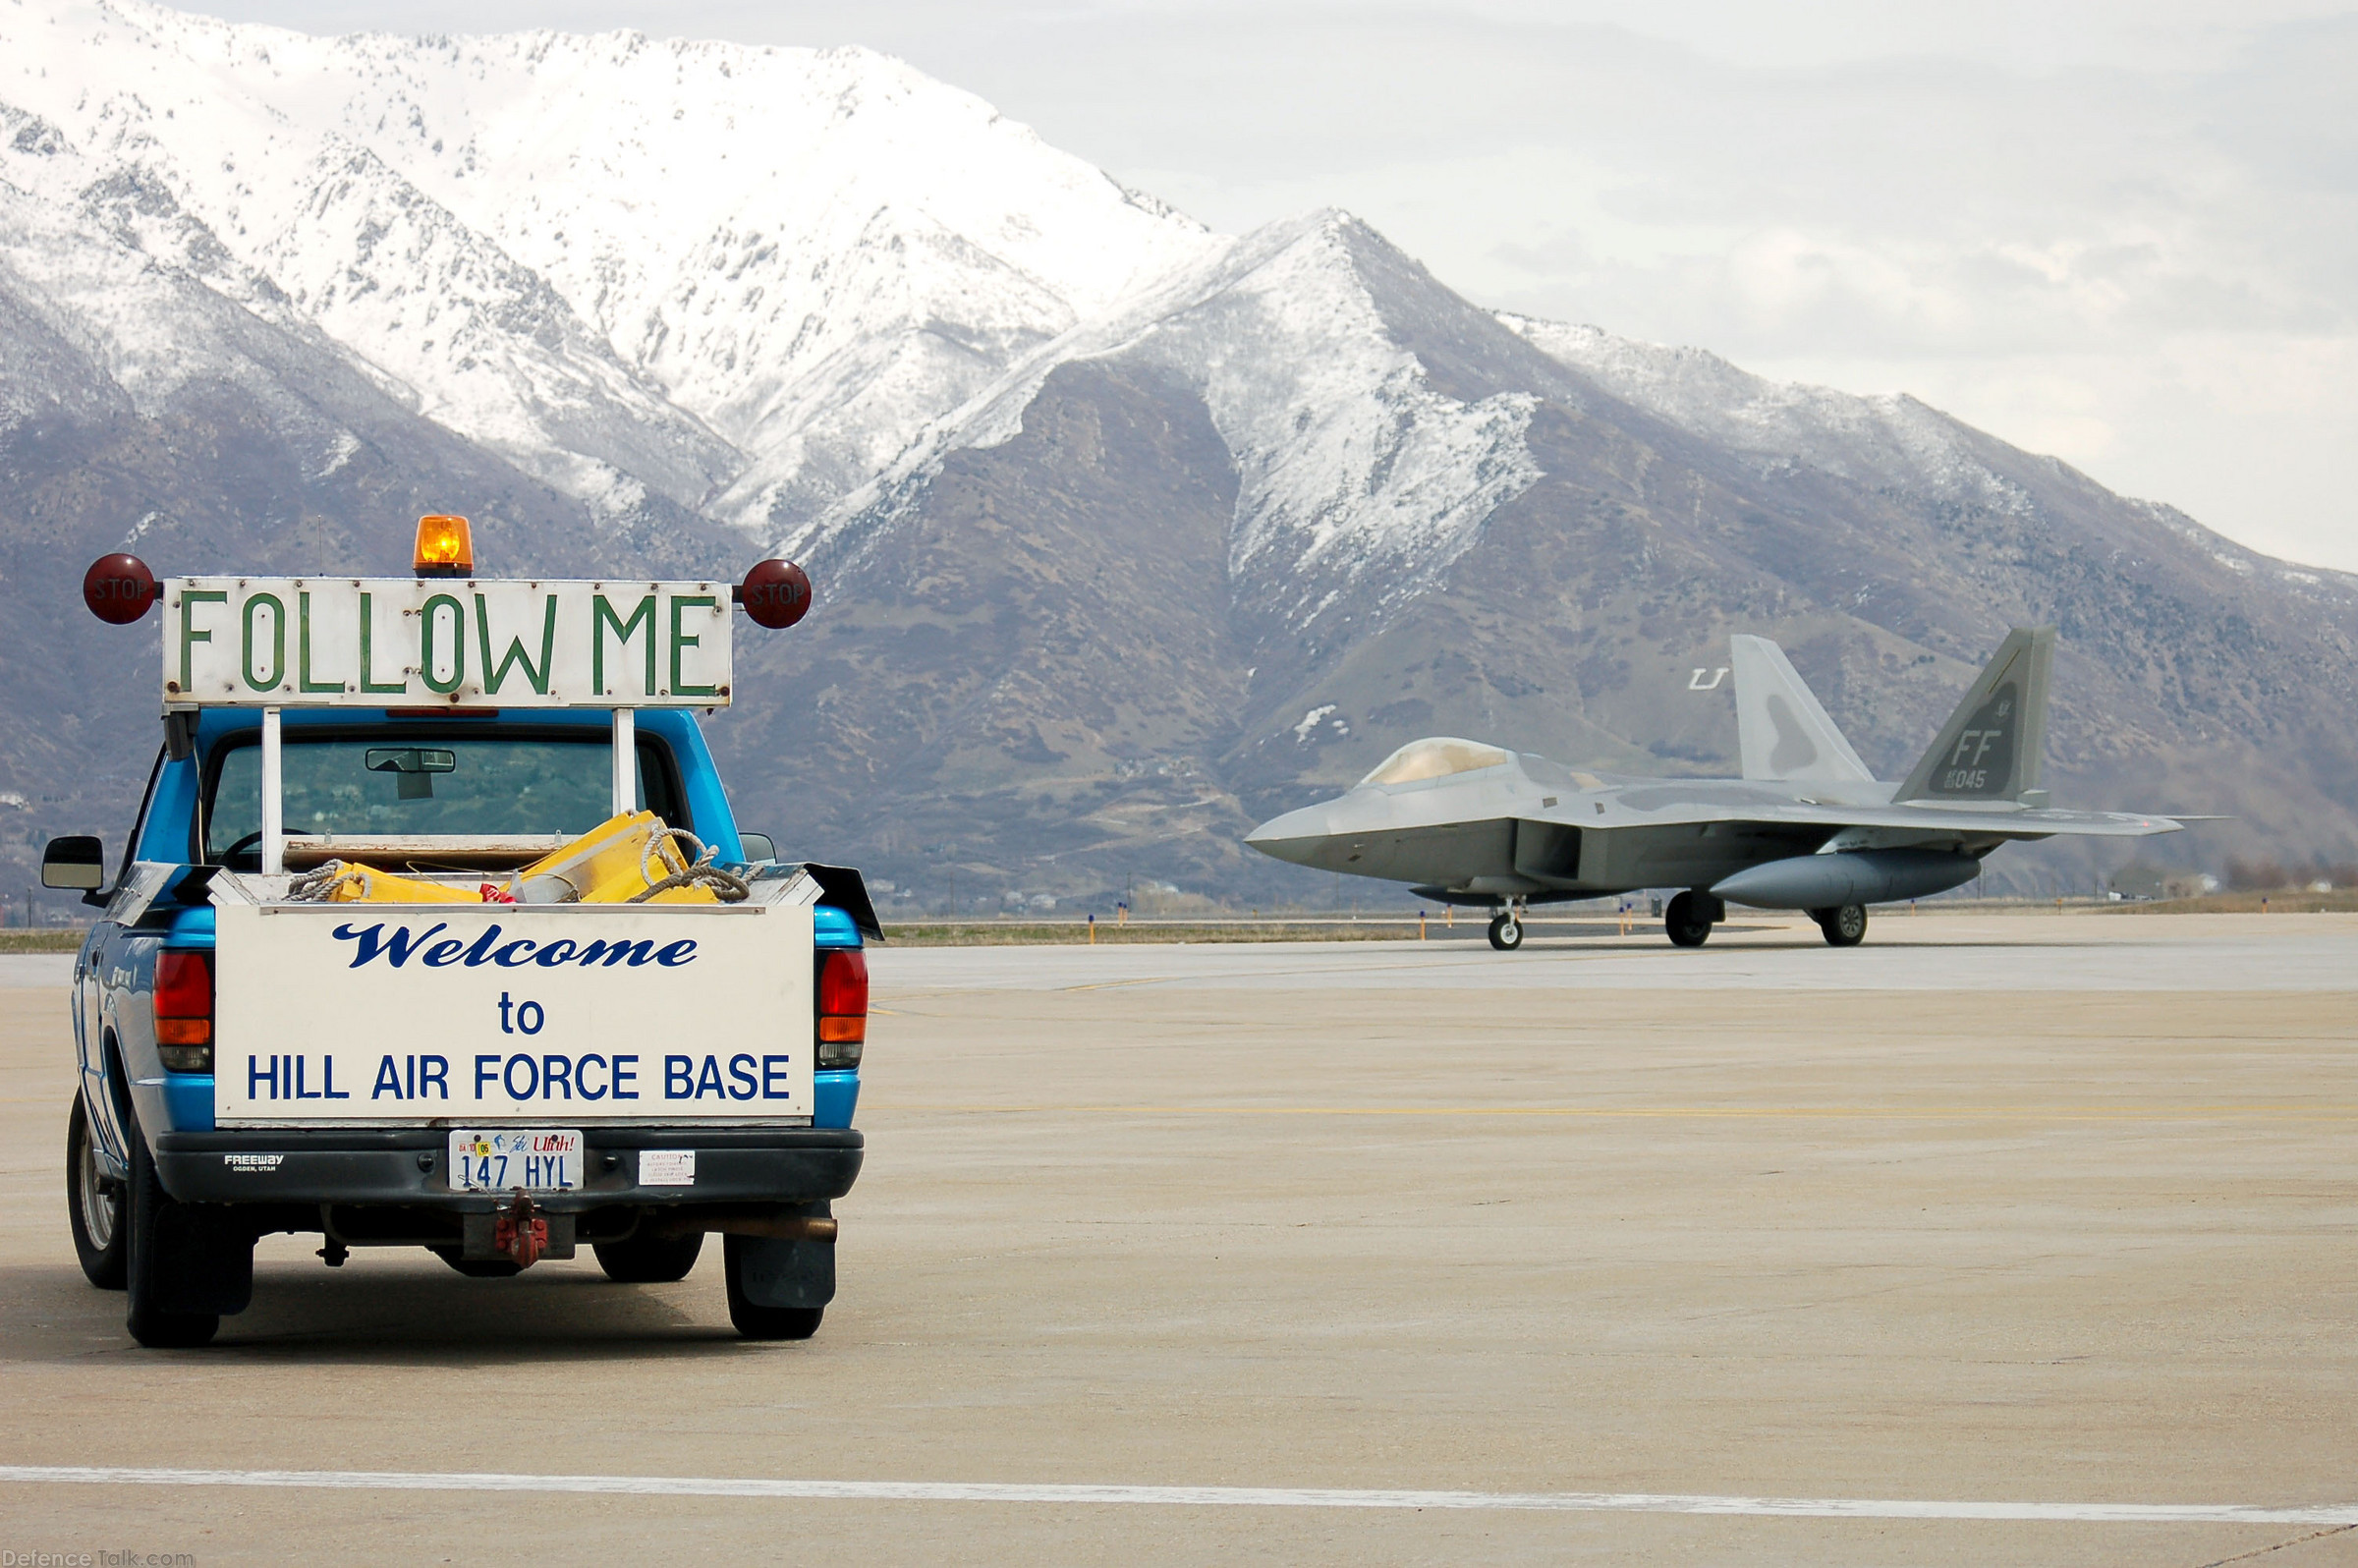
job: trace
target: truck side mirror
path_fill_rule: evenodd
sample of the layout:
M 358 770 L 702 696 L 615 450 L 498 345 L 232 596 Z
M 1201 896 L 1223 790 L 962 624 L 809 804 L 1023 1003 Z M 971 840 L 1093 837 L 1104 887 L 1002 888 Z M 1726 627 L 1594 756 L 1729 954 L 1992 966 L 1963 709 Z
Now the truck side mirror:
M 105 878 L 104 856 L 101 840 L 94 836 L 77 835 L 51 839 L 45 847 L 42 864 L 42 884 L 45 888 L 93 891 L 103 887 Z
M 775 843 L 769 834 L 741 831 L 740 838 L 746 860 L 749 864 L 776 860 Z

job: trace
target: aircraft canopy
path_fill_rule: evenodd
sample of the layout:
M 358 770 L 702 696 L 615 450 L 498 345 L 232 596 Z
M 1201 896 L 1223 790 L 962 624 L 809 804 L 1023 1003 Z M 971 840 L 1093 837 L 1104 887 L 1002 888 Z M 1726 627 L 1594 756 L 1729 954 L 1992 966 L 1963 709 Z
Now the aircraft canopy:
M 1373 785 L 1403 784 L 1439 778 L 1497 765 L 1510 760 L 1510 754 L 1502 749 L 1458 738 L 1425 738 L 1400 747 L 1360 782 Z

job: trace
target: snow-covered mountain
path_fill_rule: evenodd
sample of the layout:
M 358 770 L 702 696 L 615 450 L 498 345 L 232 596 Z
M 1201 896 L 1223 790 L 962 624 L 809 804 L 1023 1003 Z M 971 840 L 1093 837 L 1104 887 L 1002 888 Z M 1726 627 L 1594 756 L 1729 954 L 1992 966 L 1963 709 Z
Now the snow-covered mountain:
M 1804 466 L 1857 483 L 1884 486 L 2020 513 L 2036 505 L 2029 491 L 1988 462 L 1989 436 L 1906 394 L 1856 395 L 1822 386 L 1776 381 L 1753 374 L 1703 349 L 1672 347 L 1617 336 L 1596 326 L 1551 322 L 1500 310 L 1497 319 L 1551 357 L 1578 369 L 1614 395 L 1703 439 L 1777 463 Z M 2131 502 L 2144 520 L 2166 529 L 2232 571 L 2263 573 L 2305 588 L 2350 577 L 2280 562 L 2216 534 L 2166 506 Z
M 1348 214 L 1327 210 L 1223 237 L 1051 147 L 974 97 L 879 55 L 565 34 L 316 38 L 123 1 L 12 0 L 0 13 L 0 600 L 21 623 L 56 628 L 79 564 L 131 538 L 168 569 L 196 560 L 307 569 L 392 566 L 418 510 L 478 515 L 487 567 L 727 570 L 774 548 L 813 564 L 821 609 L 791 638 L 748 645 L 768 678 L 716 730 L 774 827 L 908 883 L 957 861 L 965 887 L 1075 891 L 1120 867 L 1225 893 L 1276 890 L 1290 872 L 1238 858 L 1236 830 L 1428 729 L 1448 729 L 1630 769 L 1724 766 L 1734 746 L 1723 698 L 1688 691 L 1732 629 L 1779 636 L 1872 761 L 1900 767 L 2006 623 L 2060 621 L 2066 641 L 2051 748 L 2075 803 L 2242 812 L 2205 845 L 2348 858 L 2358 847 L 2357 581 L 2274 562 L 1914 402 L 1766 382 L 1709 354 L 1477 308 Z M 138 654 L 112 646 L 70 669 L 0 644 L 0 694 L 42 722 L 0 727 L 0 786 L 80 816 L 133 787 L 92 766 L 138 708 Z
M 936 421 L 872 483 L 848 495 L 786 540 L 801 551 L 880 530 L 933 476 L 943 454 L 1010 439 L 1047 377 L 1062 364 L 1112 358 L 1168 370 L 1199 392 L 1238 473 L 1239 489 L 1225 562 L 1232 582 L 1256 585 L 1254 607 L 1299 634 L 1361 581 L 1381 580 L 1378 603 L 1398 605 L 1440 581 L 1491 512 L 1540 476 L 1523 437 L 1536 401 L 1520 391 L 1466 401 L 1436 391 L 1421 360 L 1392 333 L 1362 254 L 1389 248 L 1346 213 L 1324 211 L 1265 227 L 1211 253 L 1030 355 L 980 395 Z
M 34 2 L 0 11 L 1 181 L 113 252 L 115 266 L 154 265 L 278 324 L 320 336 L 419 412 L 608 516 L 631 517 L 650 494 L 802 551 L 830 538 L 943 452 L 1002 438 L 1054 365 L 1135 345 L 1202 381 L 1244 476 L 1231 565 L 1261 564 L 1296 622 L 1336 601 L 1339 579 L 1379 571 L 1396 601 L 1434 580 L 1497 502 L 1537 476 L 1520 440 L 1527 397 L 1467 404 L 1435 393 L 1413 356 L 1390 339 L 1347 255 L 1357 224 L 1328 212 L 1232 240 L 1126 190 L 968 95 L 869 51 L 760 49 L 618 34 L 325 38 L 207 20 L 130 0 L 62 7 Z M 171 310 L 121 309 L 107 321 L 110 354 L 127 362 L 183 335 Z M 40 293 L 57 271 L 0 234 L 22 279 Z
M 277 28 L 229 25 L 129 0 L 75 5 L 33 2 L 0 9 L 0 101 L 9 117 L 0 180 L 55 211 L 75 211 L 121 246 L 274 318 L 315 327 L 436 420 L 574 494 L 626 508 L 635 486 L 754 529 L 796 523 L 881 469 L 931 417 L 955 406 L 1035 347 L 1222 242 L 957 91 L 867 50 L 811 51 L 540 32 L 477 38 L 310 37 Z M 131 355 L 166 321 L 113 322 L 116 352 Z

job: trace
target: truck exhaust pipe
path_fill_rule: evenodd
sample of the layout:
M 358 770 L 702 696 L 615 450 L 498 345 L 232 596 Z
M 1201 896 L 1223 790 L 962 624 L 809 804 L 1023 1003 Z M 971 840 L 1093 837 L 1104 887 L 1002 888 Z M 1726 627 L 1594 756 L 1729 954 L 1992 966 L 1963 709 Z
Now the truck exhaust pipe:
M 767 1205 L 743 1207 L 712 1207 L 686 1209 L 645 1222 L 641 1234 L 667 1239 L 694 1233 L 720 1233 L 778 1240 L 803 1241 L 831 1244 L 837 1240 L 838 1224 L 832 1217 L 783 1213 Z

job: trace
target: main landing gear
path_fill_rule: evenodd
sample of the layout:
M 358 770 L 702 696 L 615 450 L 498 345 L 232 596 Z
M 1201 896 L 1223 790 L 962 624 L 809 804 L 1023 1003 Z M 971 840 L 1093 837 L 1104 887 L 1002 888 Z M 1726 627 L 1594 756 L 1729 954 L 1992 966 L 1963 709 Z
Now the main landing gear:
M 1495 950 L 1509 952 L 1519 949 L 1524 936 L 1520 906 L 1510 904 L 1493 919 L 1488 927 L 1488 941 Z
M 1674 945 L 1689 948 L 1701 947 L 1709 938 L 1712 925 L 1725 919 L 1725 903 L 1708 892 L 1680 891 L 1671 899 L 1664 912 L 1665 933 Z
M 1868 918 L 1865 906 L 1854 904 L 1809 911 L 1819 924 L 1828 946 L 1847 947 L 1858 945 L 1866 933 Z

